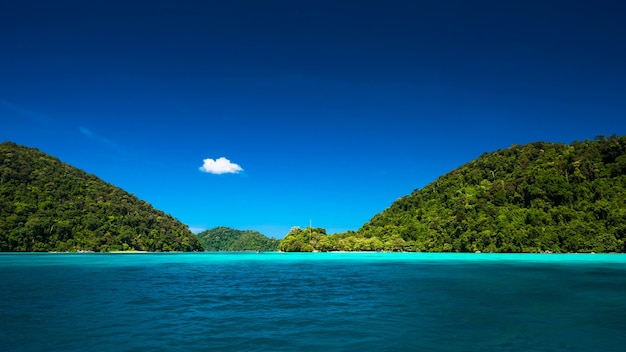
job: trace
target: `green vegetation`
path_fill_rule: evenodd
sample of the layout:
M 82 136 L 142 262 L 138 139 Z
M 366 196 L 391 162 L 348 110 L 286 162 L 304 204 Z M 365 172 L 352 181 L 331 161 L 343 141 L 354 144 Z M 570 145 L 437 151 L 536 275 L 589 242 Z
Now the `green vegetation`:
M 328 239 L 333 239 L 336 237 L 328 237 L 325 229 L 308 227 L 306 229 L 302 229 L 299 227 L 293 227 L 284 239 L 280 243 L 278 247 L 279 251 L 292 252 L 310 252 L 315 250 L 324 251 L 333 250 L 337 246 L 331 246 Z
M 152 251 L 193 251 L 202 250 L 199 240 L 184 224 L 124 191 L 35 149 L 6 142 L 0 145 L 0 251 L 108 251 L 129 250 Z
M 249 230 L 243 231 L 225 227 L 218 227 L 213 229 L 204 231 L 197 235 L 205 251 L 276 251 L 280 240 L 269 238 L 256 231 Z
M 438 179 L 425 187 L 397 200 L 388 208 L 375 216 L 358 231 L 327 236 L 323 229 L 292 230 L 278 246 L 283 251 L 344 250 L 353 251 L 360 250 L 466 252 L 626 252 L 626 137 L 612 136 L 608 138 L 601 136 L 592 141 L 575 142 L 570 145 L 538 142 L 485 154 Z
M 130 250 L 157 251 L 197 251 L 277 250 L 299 252 L 343 250 L 347 251 L 528 252 L 626 252 L 626 137 L 610 136 L 570 144 L 538 142 L 487 153 L 441 177 L 425 187 L 399 199 L 356 231 L 330 235 L 322 228 L 293 228 L 282 241 L 265 237 L 256 231 L 242 231 L 220 227 L 193 235 L 184 224 L 120 189 L 37 150 L 7 142 L 0 144 L 0 251 L 107 251 Z

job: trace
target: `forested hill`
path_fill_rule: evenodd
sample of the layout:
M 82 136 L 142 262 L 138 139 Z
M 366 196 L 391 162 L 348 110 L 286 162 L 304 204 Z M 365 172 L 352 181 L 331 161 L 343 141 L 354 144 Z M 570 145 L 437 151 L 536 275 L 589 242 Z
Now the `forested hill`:
M 610 136 L 570 144 L 537 142 L 526 145 L 515 145 L 509 148 L 485 154 L 441 177 L 425 187 L 397 200 L 388 208 L 375 216 L 356 232 L 328 236 L 314 232 L 312 236 L 305 232 L 306 237 L 297 231 L 287 234 L 280 247 L 289 250 L 360 250 L 490 252 L 626 252 L 626 137 Z
M 477 159 L 441 177 L 426 187 L 396 201 L 387 209 L 374 217 L 357 232 L 364 237 L 377 237 L 399 243 L 408 249 L 426 251 L 567 252 L 624 252 L 626 235 L 626 137 L 613 136 L 609 138 L 599 137 L 592 141 L 575 142 L 570 145 L 538 142 L 526 145 L 518 145 L 481 156 Z
M 199 240 L 187 227 L 171 216 L 155 209 L 151 205 L 120 189 L 38 150 L 7 142 L 0 144 L 0 251 L 106 251 L 129 250 L 162 251 L 193 251 L 202 250 Z
M 251 250 L 258 251 L 276 251 L 280 240 L 269 238 L 256 231 L 248 230 L 238 230 L 226 227 L 218 227 L 213 229 L 207 230 L 202 232 L 197 235 L 201 242 L 203 247 L 207 251 L 247 251 Z

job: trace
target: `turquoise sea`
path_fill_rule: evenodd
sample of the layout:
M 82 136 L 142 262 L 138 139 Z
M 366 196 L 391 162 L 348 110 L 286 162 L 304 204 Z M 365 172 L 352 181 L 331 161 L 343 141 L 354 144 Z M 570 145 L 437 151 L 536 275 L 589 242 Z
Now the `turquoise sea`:
M 626 347 L 626 255 L 440 254 L 401 253 L 307 253 L 85 254 L 0 254 L 0 351 L 397 351 L 623 351 Z

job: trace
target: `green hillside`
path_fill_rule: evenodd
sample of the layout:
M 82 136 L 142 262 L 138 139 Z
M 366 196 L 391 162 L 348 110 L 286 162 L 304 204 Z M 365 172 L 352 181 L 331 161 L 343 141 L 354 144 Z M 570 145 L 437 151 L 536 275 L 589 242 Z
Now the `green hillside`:
M 294 237 L 301 234 L 291 233 L 282 241 L 299 250 L 358 250 L 492 252 L 626 252 L 626 137 L 610 136 L 570 144 L 538 142 L 525 145 L 515 145 L 509 148 L 486 154 L 444 175 L 425 187 L 397 200 L 388 208 L 376 215 L 357 232 L 301 239 L 294 245 Z
M 258 251 L 276 251 L 280 240 L 269 238 L 256 231 L 248 230 L 238 230 L 226 227 L 218 227 L 213 229 L 207 230 L 202 232 L 197 235 L 205 251 L 247 251 L 251 250 Z
M 0 251 L 106 251 L 129 250 L 162 251 L 195 251 L 203 249 L 196 236 L 183 224 L 171 216 L 155 209 L 151 205 L 120 189 L 38 150 L 7 142 L 0 144 Z

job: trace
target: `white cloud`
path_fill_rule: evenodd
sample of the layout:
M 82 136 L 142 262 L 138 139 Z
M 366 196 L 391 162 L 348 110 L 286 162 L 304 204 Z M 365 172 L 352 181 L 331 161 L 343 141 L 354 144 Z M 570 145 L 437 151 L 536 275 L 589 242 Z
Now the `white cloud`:
M 221 157 L 215 160 L 208 158 L 203 160 L 203 164 L 200 168 L 201 171 L 213 174 L 238 173 L 244 170 L 237 164 L 233 163 L 225 157 Z

